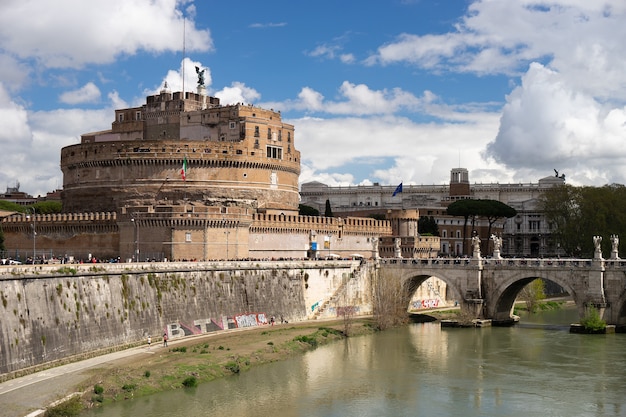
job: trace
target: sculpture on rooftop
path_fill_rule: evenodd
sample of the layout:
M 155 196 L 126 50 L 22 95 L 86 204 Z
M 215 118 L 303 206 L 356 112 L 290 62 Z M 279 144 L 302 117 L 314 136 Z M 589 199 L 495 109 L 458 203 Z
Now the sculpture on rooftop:
M 198 85 L 199 87 L 203 87 L 205 83 L 204 72 L 205 74 L 205 69 L 200 69 L 200 67 L 196 66 L 195 68 L 198 75 Z

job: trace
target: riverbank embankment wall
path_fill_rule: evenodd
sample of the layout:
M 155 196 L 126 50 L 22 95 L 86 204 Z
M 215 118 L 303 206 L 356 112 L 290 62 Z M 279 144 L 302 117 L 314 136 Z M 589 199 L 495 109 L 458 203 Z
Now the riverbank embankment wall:
M 147 341 L 149 335 L 153 343 L 160 343 L 165 332 L 172 339 L 189 335 L 242 327 L 269 325 L 272 317 L 293 322 L 319 317 L 319 308 L 341 292 L 344 304 L 357 305 L 360 312 L 367 314 L 371 306 L 367 289 L 367 265 L 359 261 L 302 261 L 247 262 L 165 263 L 47 265 L 3 266 L 0 271 L 0 380 L 73 358 L 88 356 Z M 328 309 L 325 314 L 336 314 L 335 310 Z

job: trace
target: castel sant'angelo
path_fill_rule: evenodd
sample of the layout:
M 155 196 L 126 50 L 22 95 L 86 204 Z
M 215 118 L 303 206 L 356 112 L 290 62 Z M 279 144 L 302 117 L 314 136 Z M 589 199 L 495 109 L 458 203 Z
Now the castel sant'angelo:
M 299 215 L 299 194 L 300 152 L 296 149 L 294 126 L 283 122 L 280 112 L 246 104 L 221 105 L 218 98 L 207 96 L 201 71 L 196 92 L 170 92 L 166 83 L 158 95 L 148 96 L 143 106 L 117 110 L 110 130 L 82 134 L 80 143 L 61 149 L 61 168 L 63 175 L 62 214 L 28 216 L 16 215 L 4 219 L 3 227 L 9 251 L 24 259 L 35 252 L 38 258 L 64 257 L 69 256 L 79 259 L 119 259 L 124 261 L 167 260 L 269 259 L 359 255 L 370 258 L 379 238 L 392 235 L 392 222 L 363 218 L 331 218 Z

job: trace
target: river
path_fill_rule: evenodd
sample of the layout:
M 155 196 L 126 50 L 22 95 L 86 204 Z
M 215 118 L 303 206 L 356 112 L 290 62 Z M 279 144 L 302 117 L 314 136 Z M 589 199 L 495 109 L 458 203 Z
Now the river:
M 260 366 L 242 374 L 206 383 L 194 388 L 162 393 L 89 411 L 84 416 L 114 417 L 137 416 L 165 417 L 180 416 L 275 417 L 394 416 L 622 416 L 626 415 L 626 335 L 577 335 L 568 333 L 568 324 L 577 320 L 575 310 L 566 309 L 522 317 L 520 324 L 509 328 L 442 329 L 438 322 L 414 324 L 373 335 L 356 337 L 323 347 L 286 361 Z

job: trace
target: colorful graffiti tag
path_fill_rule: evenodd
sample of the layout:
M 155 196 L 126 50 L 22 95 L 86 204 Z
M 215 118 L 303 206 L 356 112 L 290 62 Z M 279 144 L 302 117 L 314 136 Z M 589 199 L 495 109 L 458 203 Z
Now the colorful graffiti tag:
M 412 307 L 415 309 L 428 309 L 435 308 L 439 307 L 440 300 L 438 299 L 426 299 L 422 300 L 417 300 L 412 302 Z
M 246 313 L 228 317 L 230 316 L 224 316 L 217 320 L 209 318 L 194 320 L 192 325 L 181 322 L 168 323 L 165 330 L 170 340 L 180 338 L 187 336 L 219 331 L 227 329 L 250 327 L 260 326 L 269 324 L 267 317 L 265 313 Z

